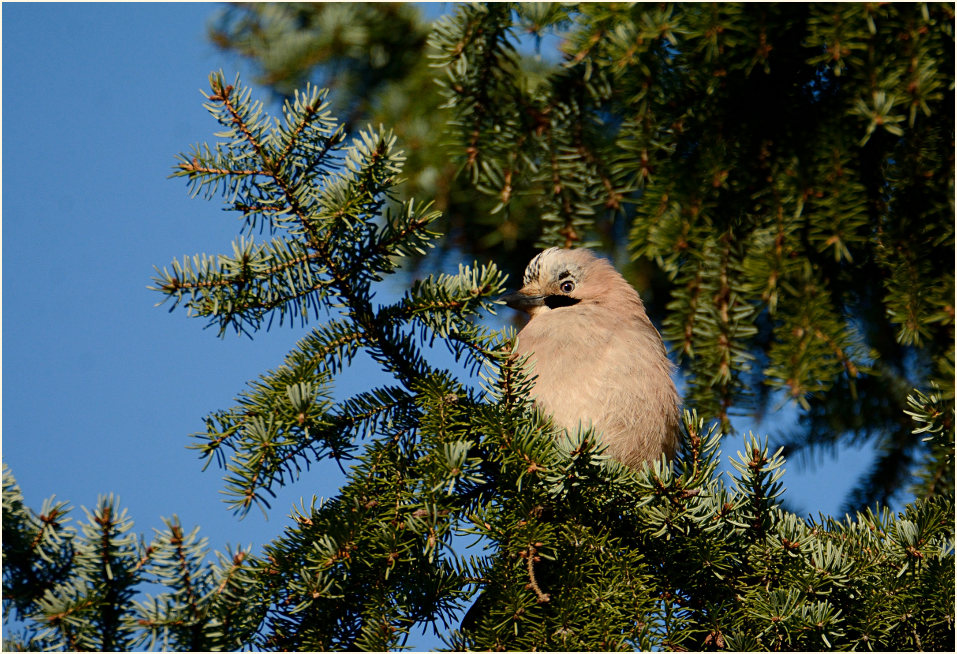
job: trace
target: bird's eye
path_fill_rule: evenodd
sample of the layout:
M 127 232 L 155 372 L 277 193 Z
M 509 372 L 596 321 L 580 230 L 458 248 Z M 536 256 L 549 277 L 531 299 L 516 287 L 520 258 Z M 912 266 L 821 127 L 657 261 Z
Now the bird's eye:
M 560 290 L 564 293 L 571 293 L 575 288 L 574 282 L 570 281 L 564 281 L 560 286 Z

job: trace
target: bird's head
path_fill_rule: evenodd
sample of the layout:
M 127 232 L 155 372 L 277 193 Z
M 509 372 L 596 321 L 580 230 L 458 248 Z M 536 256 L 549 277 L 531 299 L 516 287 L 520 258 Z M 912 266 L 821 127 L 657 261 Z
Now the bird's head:
M 607 261 L 594 255 L 591 251 L 583 249 L 565 249 L 554 247 L 542 251 L 531 260 L 525 271 L 522 288 L 501 298 L 509 306 L 533 315 L 600 299 L 617 280 L 625 282 Z

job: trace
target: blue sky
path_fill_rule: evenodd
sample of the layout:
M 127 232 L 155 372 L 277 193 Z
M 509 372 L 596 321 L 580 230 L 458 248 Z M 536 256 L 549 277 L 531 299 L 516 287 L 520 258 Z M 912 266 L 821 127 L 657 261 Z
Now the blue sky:
M 219 53 L 205 38 L 205 25 L 219 7 L 208 4 L 3 4 L 2 200 L 2 454 L 34 510 L 51 494 L 78 507 L 95 505 L 99 494 L 116 493 L 145 536 L 162 526 L 161 517 L 178 514 L 185 526 L 199 525 L 215 550 L 228 544 L 259 547 L 279 534 L 293 504 L 314 494 L 332 496 L 342 478 L 335 464 L 325 463 L 306 473 L 299 483 L 279 493 L 268 520 L 257 510 L 241 521 L 228 512 L 220 496 L 220 474 L 213 466 L 204 473 L 195 453 L 185 448 L 208 412 L 228 407 L 247 381 L 278 364 L 306 329 L 278 328 L 250 339 L 231 335 L 222 340 L 201 322 L 154 306 L 161 296 L 146 289 L 154 270 L 185 254 L 228 252 L 241 224 L 216 201 L 189 198 L 183 181 L 168 179 L 177 154 L 196 142 L 213 141 L 216 125 L 200 105 L 210 71 L 222 68 L 229 79 L 242 70 L 235 58 Z M 791 464 L 784 480 L 791 503 L 806 513 L 834 513 L 870 454 L 852 449 L 803 473 Z M 367 359 L 346 372 L 337 384 L 337 397 L 349 397 L 383 376 Z M 742 446 L 741 436 L 730 436 L 723 446 L 726 458 Z M 395 291 L 395 281 L 381 292 L 384 301 Z

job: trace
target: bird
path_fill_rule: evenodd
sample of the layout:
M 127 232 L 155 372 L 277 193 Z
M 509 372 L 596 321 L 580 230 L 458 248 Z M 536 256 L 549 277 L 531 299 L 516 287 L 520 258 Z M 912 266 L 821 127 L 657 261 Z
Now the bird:
M 674 456 L 680 440 L 679 416 L 680 400 L 672 377 L 675 368 L 668 358 L 661 336 L 649 318 L 639 294 L 607 260 L 584 248 L 572 249 L 553 247 L 536 254 L 525 270 L 522 288 L 500 298 L 510 307 L 527 313 L 531 317 L 518 334 L 513 357 L 527 356 L 528 373 L 535 377 L 529 393 L 536 407 L 552 417 L 553 424 L 570 434 L 592 426 L 613 458 L 632 468 L 665 457 L 669 460 Z

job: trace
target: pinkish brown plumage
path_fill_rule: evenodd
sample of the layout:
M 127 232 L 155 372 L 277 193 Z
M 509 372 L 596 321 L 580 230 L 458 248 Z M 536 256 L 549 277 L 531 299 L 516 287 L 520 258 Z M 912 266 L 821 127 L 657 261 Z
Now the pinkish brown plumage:
M 637 291 L 606 261 L 587 250 L 551 248 L 534 257 L 526 269 L 522 289 L 503 298 L 509 306 L 530 313 L 530 320 L 518 335 L 517 355 L 529 354 L 530 374 L 537 376 L 532 392 L 536 405 L 552 416 L 555 424 L 572 433 L 593 424 L 613 457 L 630 466 L 657 459 L 663 454 L 673 458 L 679 439 L 679 400 L 672 378 L 673 366 L 668 359 L 660 335 L 649 319 Z

